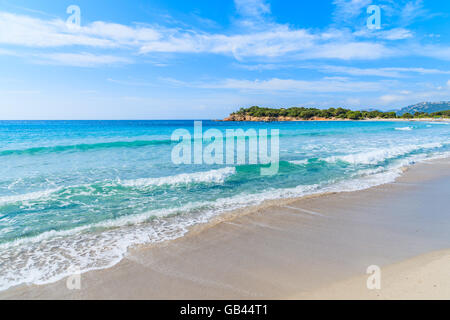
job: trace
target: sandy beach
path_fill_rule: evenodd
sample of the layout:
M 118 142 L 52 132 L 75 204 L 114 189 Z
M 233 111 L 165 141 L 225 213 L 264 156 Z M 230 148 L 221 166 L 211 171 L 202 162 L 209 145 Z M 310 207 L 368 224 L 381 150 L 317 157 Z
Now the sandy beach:
M 0 84 L 0 301 L 33 300 L 143 300 L 153 315 L 157 308 L 169 318 L 200 317 L 280 316 L 283 312 L 300 313 L 299 305 L 308 300 L 450 300 L 450 39 L 445 32 L 449 27 L 450 1 L 380 1 L 358 0 L 300 1 L 247 0 L 205 1 L 32 1 L 0 0 Z
M 290 297 L 290 299 L 322 299 L 339 300 L 350 299 L 355 300 L 380 299 L 387 300 L 391 299 L 400 300 L 398 299 L 423 300 L 450 299 L 450 250 L 443 250 L 434 252 L 409 259 L 386 267 L 382 269 L 381 286 L 380 290 L 368 290 L 366 285 L 367 279 L 367 275 L 354 277 L 319 289 L 307 294 Z
M 52 284 L 15 287 L 0 293 L 0 299 L 348 299 L 414 299 L 419 298 L 450 299 L 450 224 L 448 202 L 450 191 L 450 161 L 446 159 L 418 164 L 410 168 L 395 182 L 361 191 L 328 194 L 297 199 L 271 201 L 259 206 L 238 211 L 192 230 L 188 235 L 173 241 L 134 249 L 117 265 L 109 269 L 88 272 L 81 275 L 81 290 L 67 290 L 66 279 Z M 366 268 L 374 264 L 381 268 L 381 290 L 368 290 Z

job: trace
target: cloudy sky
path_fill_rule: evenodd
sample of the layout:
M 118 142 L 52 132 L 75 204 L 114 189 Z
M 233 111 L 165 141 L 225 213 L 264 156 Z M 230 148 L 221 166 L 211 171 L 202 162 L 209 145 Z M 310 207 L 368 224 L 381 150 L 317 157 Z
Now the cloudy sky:
M 280 107 L 299 106 L 395 109 L 422 101 L 450 100 L 450 1 L 422 0 L 272 0 L 198 0 L 192 1 L 164 0 L 27 0 L 0 0 L 0 119 L 198 119 L 221 118 L 240 107 L 254 105 Z M 381 10 L 381 29 L 367 28 L 368 8 L 376 4 Z M 71 4 L 80 7 L 80 27 L 66 10 Z

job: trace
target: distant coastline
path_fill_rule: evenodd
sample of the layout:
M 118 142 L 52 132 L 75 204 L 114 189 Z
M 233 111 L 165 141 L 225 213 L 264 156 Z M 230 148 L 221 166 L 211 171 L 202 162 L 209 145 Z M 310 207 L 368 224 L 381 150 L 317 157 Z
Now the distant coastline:
M 286 109 L 282 108 L 278 109 L 274 108 L 263 108 L 255 106 L 248 108 L 242 108 L 238 111 L 233 113 L 221 121 L 238 121 L 261 122 L 288 121 L 349 121 L 353 120 L 364 121 L 409 121 L 413 120 L 420 121 L 450 121 L 450 110 L 442 111 L 431 113 L 417 112 L 413 115 L 408 112 L 399 117 L 396 112 L 366 111 L 357 111 L 341 108 L 334 108 L 324 109 L 296 107 Z

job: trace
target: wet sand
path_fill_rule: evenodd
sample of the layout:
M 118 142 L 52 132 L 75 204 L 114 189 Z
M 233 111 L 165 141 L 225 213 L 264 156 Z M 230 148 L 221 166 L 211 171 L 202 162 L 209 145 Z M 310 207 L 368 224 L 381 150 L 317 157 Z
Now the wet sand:
M 415 165 L 395 182 L 362 191 L 337 193 L 298 199 L 275 201 L 228 216 L 207 226 L 198 227 L 183 238 L 158 245 L 143 247 L 130 251 L 126 258 L 113 268 L 81 274 L 81 290 L 67 290 L 65 279 L 49 285 L 20 286 L 0 293 L 0 299 L 242 299 L 377 298 L 416 298 L 419 291 L 426 297 L 449 298 L 448 251 L 438 251 L 450 248 L 450 210 L 448 204 L 450 197 L 450 161 L 446 159 Z M 366 268 L 371 265 L 379 265 L 382 271 L 382 291 L 366 292 Z M 425 287 L 413 286 L 421 282 Z

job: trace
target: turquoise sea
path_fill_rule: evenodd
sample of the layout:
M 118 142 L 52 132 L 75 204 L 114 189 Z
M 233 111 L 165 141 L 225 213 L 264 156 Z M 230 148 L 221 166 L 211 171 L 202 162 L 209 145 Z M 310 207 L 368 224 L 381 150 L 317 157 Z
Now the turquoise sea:
M 280 158 L 278 174 L 271 176 L 261 176 L 259 165 L 208 165 L 204 164 L 176 165 L 171 161 L 171 152 L 176 143 L 170 140 L 173 130 L 184 128 L 193 131 L 194 121 L 181 121 L 0 121 L 0 291 L 22 283 L 40 284 L 55 281 L 71 273 L 76 267 L 83 271 L 109 267 L 120 261 L 130 247 L 169 240 L 183 236 L 191 226 L 205 222 L 227 211 L 260 203 L 265 200 L 300 196 L 331 191 L 358 190 L 392 181 L 402 173 L 402 167 L 418 162 L 450 155 L 450 124 L 435 122 L 275 122 L 271 123 L 203 121 L 203 129 L 215 128 L 224 132 L 228 128 L 257 129 L 280 129 Z

